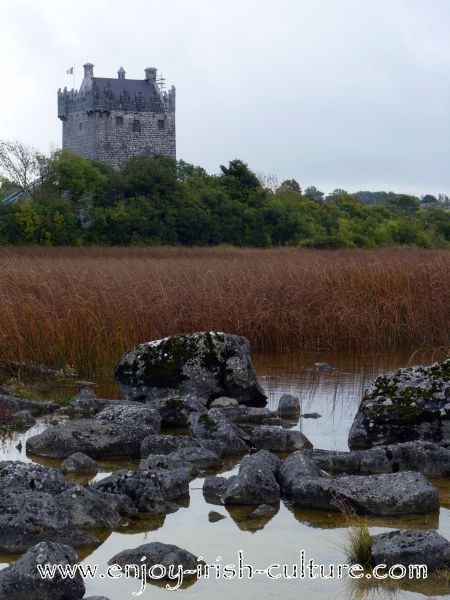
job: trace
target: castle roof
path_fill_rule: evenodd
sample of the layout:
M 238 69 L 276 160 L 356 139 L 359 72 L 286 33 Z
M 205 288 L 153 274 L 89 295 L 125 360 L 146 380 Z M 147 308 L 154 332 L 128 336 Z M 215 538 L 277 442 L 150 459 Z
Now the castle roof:
M 154 100 L 160 98 L 160 90 L 156 83 L 145 80 L 122 79 L 114 78 L 110 78 L 92 77 L 92 89 L 94 94 L 105 95 L 113 94 L 117 99 L 126 92 L 131 98 L 141 95 L 146 99 Z
M 94 100 L 107 101 L 115 103 L 120 102 L 125 104 L 137 102 L 148 107 L 157 112 L 164 110 L 164 100 L 162 96 L 158 85 L 154 81 L 128 79 L 92 77 L 92 91 Z

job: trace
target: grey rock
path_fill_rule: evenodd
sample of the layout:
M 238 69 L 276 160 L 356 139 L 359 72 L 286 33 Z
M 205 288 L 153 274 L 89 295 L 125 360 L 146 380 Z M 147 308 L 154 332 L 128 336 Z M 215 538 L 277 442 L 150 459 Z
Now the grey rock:
M 152 434 L 144 438 L 141 445 L 141 457 L 145 458 L 152 454 L 162 455 L 165 454 L 169 454 L 185 448 L 196 447 L 204 447 L 201 441 L 191 436 L 181 435 Z
M 97 490 L 77 485 L 56 497 L 55 499 L 58 505 L 64 512 L 68 518 L 76 527 L 85 528 L 114 528 L 120 525 L 123 520 L 123 516 L 119 513 L 135 514 L 135 510 L 130 500 L 125 496 L 118 497 L 111 494 L 100 492 Z
M 231 481 L 238 476 L 233 476 L 227 479 L 227 478 L 220 476 L 209 476 L 204 479 L 203 488 L 203 494 L 206 500 L 211 503 L 216 504 L 222 504 L 222 496 L 227 488 Z
M 81 530 L 69 519 L 65 511 L 58 503 L 57 497 L 43 492 L 24 491 L 20 493 L 14 492 L 0 494 L 0 552 L 7 553 L 18 553 L 23 552 L 41 541 L 65 542 L 77 548 L 91 546 L 97 542 L 96 538 L 89 533 Z
M 300 414 L 300 399 L 297 397 L 290 394 L 284 394 L 279 401 L 278 409 L 278 413 L 281 418 L 297 418 Z
M 186 469 L 189 473 L 190 477 L 193 478 L 198 474 L 199 470 L 193 465 L 181 457 L 175 457 L 171 454 L 159 455 L 153 454 L 142 460 L 139 465 L 139 470 L 144 471 L 166 470 L 170 470 L 182 468 Z
M 290 430 L 275 426 L 262 425 L 264 426 L 255 427 L 251 433 L 251 442 L 254 447 L 258 449 L 264 449 L 273 452 L 291 452 L 303 449 L 312 449 L 313 446 L 304 434 L 297 430 Z
M 188 446 L 179 449 L 169 454 L 163 455 L 150 455 L 140 463 L 140 470 L 151 470 L 161 468 L 167 469 L 174 468 L 188 468 L 192 475 L 196 475 L 199 471 L 220 468 L 223 464 L 222 458 L 212 451 L 202 446 Z
M 151 542 L 134 548 L 122 551 L 111 558 L 108 562 L 109 565 L 115 564 L 123 567 L 126 565 L 137 565 L 139 570 L 142 565 L 146 565 L 147 571 L 154 565 L 162 565 L 165 569 L 168 577 L 168 571 L 171 566 L 175 574 L 181 566 L 184 572 L 184 578 L 196 577 L 197 567 L 205 563 L 193 554 L 177 546 L 170 544 L 165 544 L 158 542 Z M 192 573 L 186 573 L 186 571 L 192 571 Z
M 61 465 L 61 471 L 66 474 L 70 473 L 77 474 L 82 474 L 95 475 L 98 471 L 98 464 L 91 458 L 85 454 L 80 452 L 76 452 L 63 461 Z
M 439 500 L 437 491 L 420 473 L 410 472 L 395 473 L 365 476 L 342 476 L 332 479 L 321 477 L 299 477 L 292 485 L 292 491 L 291 498 L 294 504 L 305 507 L 329 510 L 337 509 L 336 501 L 342 501 L 358 513 L 387 516 L 394 515 L 429 513 L 439 510 Z
M 290 498 L 292 495 L 292 487 L 301 477 L 314 478 L 326 477 L 326 474 L 302 451 L 298 451 L 291 454 L 282 464 L 279 476 L 279 483 L 284 496 Z
M 172 394 L 169 397 L 156 399 L 152 401 L 152 405 L 157 409 L 161 418 L 162 425 L 165 427 L 186 427 L 188 424 L 188 419 L 191 413 L 202 413 L 206 412 L 206 408 L 198 399 L 191 395 Z
M 398 564 L 402 564 L 406 566 L 412 564 L 425 564 L 429 571 L 450 568 L 450 542 L 433 530 L 422 530 L 416 531 L 400 530 L 397 530 L 386 533 L 378 534 L 372 537 L 372 551 L 373 559 L 375 564 L 385 564 L 389 567 Z
M 321 414 L 316 412 L 311 412 L 313 413 L 304 413 L 300 416 L 303 418 L 309 418 L 316 419 L 321 418 L 322 415 Z
M 98 398 L 92 389 L 83 388 L 70 400 L 69 404 L 64 408 L 66 413 L 73 416 L 85 417 L 89 417 L 94 415 L 108 405 L 108 401 Z
M 277 479 L 280 469 L 280 460 L 273 454 L 264 450 L 261 450 L 255 454 L 246 456 L 241 463 L 238 475 L 229 482 L 221 497 L 223 504 L 228 505 L 234 504 L 238 505 L 271 504 L 279 503 L 280 497 L 280 489 Z
M 349 434 L 349 446 L 352 450 L 421 439 L 450 447 L 450 358 L 427 367 L 415 367 L 401 369 L 389 377 L 383 376 L 376 379 L 372 388 L 365 393 Z
M 0 411 L 10 415 L 22 411 L 27 410 L 34 416 L 38 416 L 50 413 L 59 408 L 59 405 L 51 402 L 42 402 L 25 399 L 13 396 L 7 393 L 0 393 Z
M 187 447 L 176 451 L 170 455 L 173 458 L 183 460 L 189 463 L 199 470 L 219 469 L 223 464 L 222 458 L 217 454 L 208 448 L 200 446 L 189 446 Z
M 58 574 L 52 579 L 45 579 L 41 578 L 37 569 L 37 565 L 55 564 L 68 565 L 74 565 L 77 561 L 77 555 L 72 547 L 50 541 L 38 543 L 27 551 L 23 556 L 0 572 L 0 597 L 15 600 L 81 600 L 85 592 L 85 587 L 82 578 L 79 572 L 73 579 L 69 578 L 62 579 Z
M 189 427 L 192 434 L 195 438 L 212 442 L 216 445 L 217 452 L 222 456 L 233 456 L 241 454 L 248 451 L 250 447 L 249 439 L 246 433 L 228 420 L 219 409 L 212 409 L 206 413 L 201 415 L 193 414 L 189 417 Z
M 235 407 L 239 406 L 239 402 L 236 399 L 232 398 L 224 397 L 220 397 L 213 400 L 210 404 L 210 408 L 226 408 Z
M 215 523 L 226 518 L 226 516 L 216 511 L 210 511 L 208 514 L 208 518 L 209 522 L 214 523 Z
M 84 599 L 85 600 L 109 600 L 109 598 L 102 596 L 90 596 Z
M 130 400 L 147 401 L 167 396 L 175 391 L 184 394 L 194 394 L 206 404 L 221 396 L 236 398 L 241 403 L 258 406 L 265 406 L 266 397 L 255 376 L 250 359 L 250 348 L 248 340 L 242 337 L 218 332 L 201 332 L 190 334 L 173 336 L 139 345 L 123 356 L 116 369 L 115 376 L 125 397 Z
M 249 407 L 242 405 L 236 407 L 222 408 L 221 411 L 224 416 L 233 423 L 248 424 L 262 424 L 267 422 L 267 420 L 277 417 L 277 413 L 272 411 L 266 407 Z
M 29 491 L 44 492 L 53 495 L 58 494 L 70 488 L 71 484 L 67 481 L 59 470 L 51 468 L 47 468 L 37 464 L 31 463 L 23 463 L 19 461 L 6 461 L 0 463 L 0 493 L 9 492 L 21 493 Z
M 22 410 L 12 415 L 12 416 L 8 424 L 15 429 L 27 429 L 33 426 L 36 422 L 36 421 L 29 410 Z
M 375 447 L 369 449 L 350 452 L 345 452 L 322 450 L 316 450 L 308 451 L 308 455 L 314 463 L 322 469 L 333 473 L 366 474 L 391 473 L 401 471 L 417 471 L 428 477 L 441 477 L 450 476 L 450 449 L 433 443 L 420 440 L 416 441 Z
M 139 425 L 138 423 L 130 424 L 115 423 L 108 420 L 82 419 L 77 421 L 70 422 L 50 427 L 38 435 L 28 438 L 26 444 L 27 451 L 40 456 L 59 458 L 65 458 L 76 452 L 82 452 L 94 458 L 102 458 L 126 456 L 139 456 L 142 440 L 154 431 L 153 425 L 147 424 Z
M 111 404 L 97 414 L 94 419 L 99 421 L 112 423 L 121 427 L 136 430 L 142 429 L 149 433 L 155 433 L 160 431 L 161 425 L 161 418 L 157 410 L 147 405 L 143 405 L 139 403 L 119 404 Z
M 167 512 L 173 508 L 173 503 L 189 496 L 189 474 L 188 469 L 179 469 L 135 472 L 124 470 L 117 471 L 110 476 L 96 483 L 92 487 L 97 490 L 111 494 L 126 495 L 138 512 L 159 514 Z

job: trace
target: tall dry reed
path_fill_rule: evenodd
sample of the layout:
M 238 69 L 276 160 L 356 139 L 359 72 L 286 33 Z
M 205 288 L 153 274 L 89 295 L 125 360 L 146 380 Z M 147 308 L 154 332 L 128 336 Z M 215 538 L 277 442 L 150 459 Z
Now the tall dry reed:
M 416 348 L 448 345 L 450 324 L 450 253 L 445 251 L 407 250 L 372 250 L 315 251 L 291 249 L 255 250 L 251 249 L 109 248 L 32 248 L 4 249 L 0 249 L 0 363 L 29 360 L 55 366 L 71 365 L 84 373 L 112 367 L 123 352 L 137 343 L 177 333 L 201 330 L 219 330 L 241 334 L 249 338 L 254 350 L 267 351 L 337 349 L 367 350 L 399 347 Z

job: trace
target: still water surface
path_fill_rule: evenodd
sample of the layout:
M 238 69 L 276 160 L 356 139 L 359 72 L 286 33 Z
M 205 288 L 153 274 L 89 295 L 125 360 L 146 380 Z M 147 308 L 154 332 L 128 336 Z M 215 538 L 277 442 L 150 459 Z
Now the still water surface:
M 274 563 L 288 564 L 291 573 L 293 564 L 298 563 L 301 550 L 305 550 L 306 558 L 327 565 L 345 563 L 345 522 L 337 514 L 320 511 L 293 509 L 281 503 L 277 512 L 270 520 L 253 520 L 246 518 L 250 510 L 242 508 L 227 509 L 207 504 L 202 495 L 202 477 L 192 481 L 189 503 L 171 515 L 149 521 L 140 521 L 120 530 L 98 536 L 103 541 L 94 551 L 79 553 L 84 563 L 99 564 L 99 573 L 105 572 L 107 561 L 119 551 L 153 541 L 176 544 L 202 557 L 210 564 L 236 563 L 238 550 L 243 550 L 245 561 L 260 570 Z M 301 397 L 302 413 L 319 413 L 321 418 L 301 418 L 295 426 L 305 433 L 316 448 L 347 450 L 347 435 L 363 391 L 379 373 L 386 373 L 408 365 L 411 357 L 409 353 L 391 353 L 353 357 L 348 355 L 266 355 L 254 357 L 255 370 L 269 397 L 269 407 L 276 408 L 281 394 L 291 393 Z M 429 597 L 450 598 L 449 589 L 443 581 L 431 580 L 414 584 L 400 583 L 393 587 L 374 587 L 366 580 L 362 583 L 345 580 L 269 579 L 263 575 L 255 575 L 252 580 L 236 580 L 217 579 L 212 573 L 209 580 L 199 580 L 177 591 L 167 591 L 162 585 L 148 584 L 144 593 L 134 596 L 142 589 L 139 580 L 97 578 L 86 582 L 87 595 L 103 595 L 113 600 L 122 600 L 135 598 L 168 600 L 174 595 L 185 599 L 206 600 L 212 597 L 225 600 L 258 599 L 290 600 L 303 598 L 307 600 L 396 598 L 403 600 Z M 403 518 L 374 518 L 367 521 L 373 534 L 399 528 L 435 529 L 450 540 L 450 483 L 449 479 L 432 482 L 440 489 L 441 513 Z M 8 458 L 30 461 L 25 452 L 25 438 L 44 428 L 46 424 L 38 424 L 25 434 L 6 437 L 0 448 L 0 460 Z M 113 469 L 128 467 L 137 468 L 137 462 L 109 463 L 103 461 L 97 479 L 107 476 Z M 114 397 L 118 390 L 107 380 L 99 389 L 99 396 Z M 311 369 L 316 361 L 327 361 L 335 370 L 315 372 Z M 209 510 L 217 510 L 228 517 L 214 524 L 208 521 Z M 415 356 L 414 362 L 430 363 L 430 355 Z M 231 464 L 223 471 L 227 475 L 236 472 L 239 464 Z M 58 466 L 59 461 L 46 461 L 47 465 Z M 22 440 L 22 451 L 15 447 Z

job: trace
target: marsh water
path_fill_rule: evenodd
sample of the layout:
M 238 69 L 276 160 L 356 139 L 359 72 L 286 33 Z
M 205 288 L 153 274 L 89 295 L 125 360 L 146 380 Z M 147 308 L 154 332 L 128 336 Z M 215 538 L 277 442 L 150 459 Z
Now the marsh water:
M 78 553 L 84 564 L 98 564 L 98 573 L 105 573 L 107 561 L 119 551 L 153 541 L 175 544 L 203 557 L 207 563 L 224 566 L 238 562 L 238 551 L 242 550 L 245 563 L 262 570 L 275 563 L 289 566 L 288 572 L 292 574 L 292 566 L 299 563 L 302 549 L 307 561 L 312 558 L 316 564 L 332 565 L 345 564 L 346 522 L 338 513 L 291 508 L 282 502 L 273 517 L 265 520 L 247 518 L 250 510 L 245 508 L 228 509 L 206 503 L 202 493 L 202 477 L 192 481 L 189 501 L 176 512 L 153 520 L 133 522 L 117 531 L 100 533 L 97 548 Z M 253 360 L 258 377 L 269 398 L 269 406 L 275 410 L 281 394 L 291 393 L 301 397 L 301 414 L 318 413 L 320 417 L 301 417 L 293 427 L 301 430 L 317 448 L 347 450 L 347 435 L 364 390 L 378 374 L 391 372 L 411 363 L 411 352 L 398 352 L 389 354 L 345 355 L 310 354 L 296 355 L 256 355 Z M 270 579 L 264 574 L 254 574 L 253 578 L 233 579 L 217 578 L 211 569 L 209 579 L 198 579 L 175 591 L 166 590 L 163 584 L 149 584 L 141 594 L 141 582 L 137 579 L 110 579 L 100 576 L 85 581 L 87 595 L 103 595 L 112 600 L 139 598 L 168 600 L 174 594 L 187 599 L 205 600 L 213 597 L 225 600 L 250 599 L 288 599 L 327 600 L 331 598 L 384 598 L 413 599 L 429 597 L 450 598 L 450 590 L 444 580 L 431 577 L 425 581 L 406 581 L 376 586 L 369 580 L 290 578 Z M 445 538 L 450 539 L 450 480 L 433 480 L 439 490 L 441 501 L 441 512 L 427 515 L 368 519 L 372 534 L 400 528 L 415 529 L 437 529 Z M 46 427 L 46 423 L 39 423 L 24 434 L 11 434 L 3 438 L 0 447 L 0 460 L 9 458 L 30 461 L 25 451 L 25 439 Z M 100 461 L 100 471 L 96 479 L 104 477 L 117 468 L 137 468 L 138 461 L 124 461 L 112 463 Z M 111 379 L 103 379 L 97 394 L 104 397 L 120 397 Z M 208 513 L 214 509 L 227 517 L 215 523 L 208 522 Z M 422 353 L 413 357 L 412 362 L 426 364 L 432 361 L 433 356 Z M 222 472 L 226 475 L 236 472 L 239 463 L 229 463 Z M 315 362 L 327 362 L 333 370 L 315 370 Z M 44 465 L 59 466 L 59 461 L 41 461 Z M 0 560 L 0 568 L 12 558 L 3 556 Z M 53 396 L 58 393 L 57 385 L 48 392 Z M 23 448 L 16 448 L 20 440 Z

